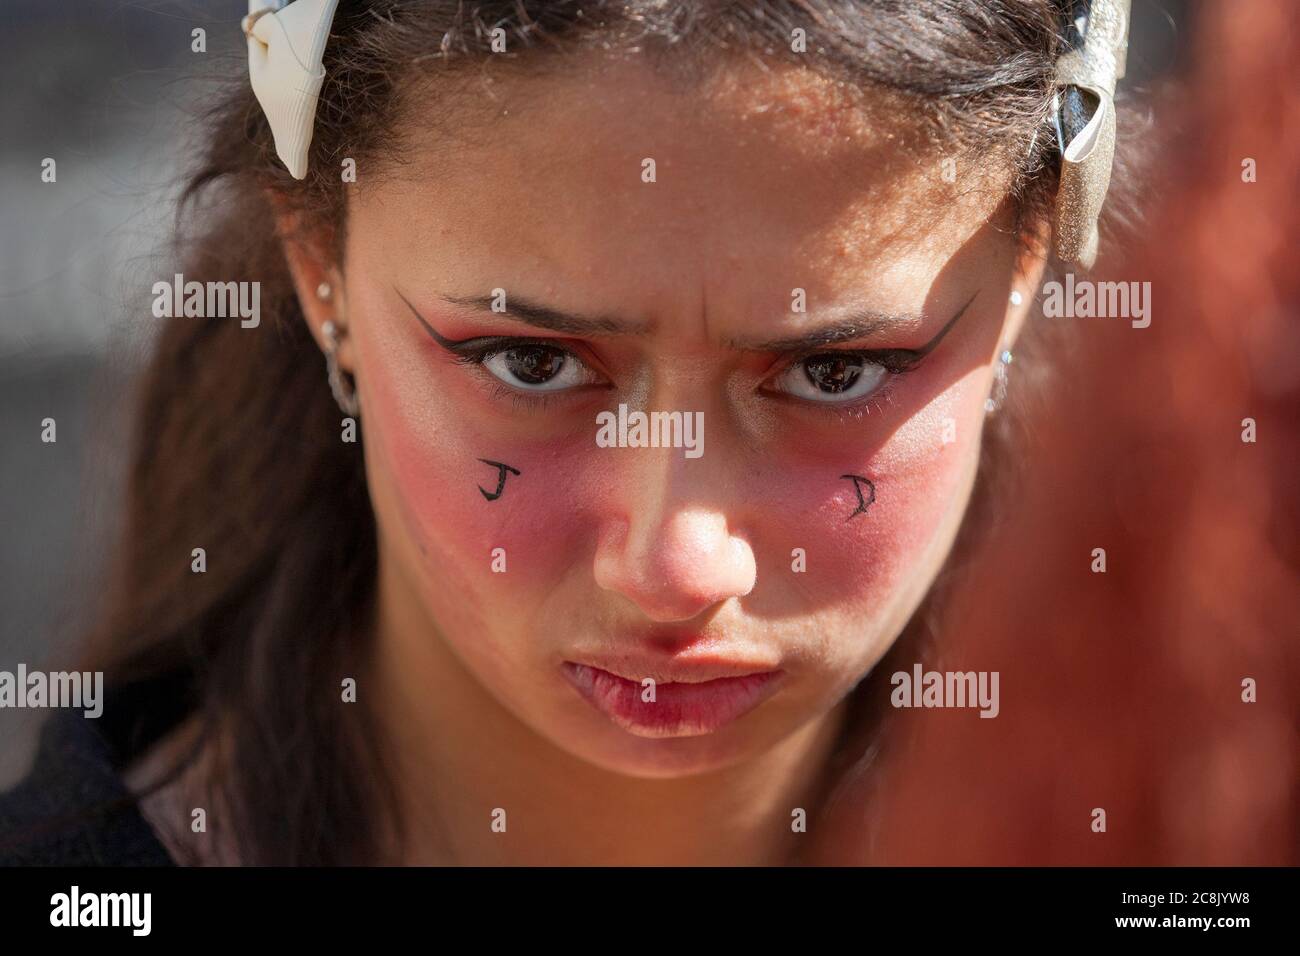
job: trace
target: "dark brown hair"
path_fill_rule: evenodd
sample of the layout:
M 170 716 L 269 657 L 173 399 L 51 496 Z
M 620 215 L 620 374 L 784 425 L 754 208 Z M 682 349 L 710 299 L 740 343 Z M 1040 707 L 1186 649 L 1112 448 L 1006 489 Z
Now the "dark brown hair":
M 456 101 L 467 66 L 491 59 L 504 70 L 560 69 L 568 57 L 631 49 L 685 71 L 724 68 L 732 56 L 802 65 L 905 98 L 934 137 L 990 157 L 1016 157 L 1011 191 L 1023 235 L 1048 211 L 1055 188 L 1054 142 L 1045 125 L 1066 0 L 754 0 L 750 2 L 451 0 L 342 0 L 332 28 L 307 178 L 295 182 L 276 158 L 270 132 L 239 65 L 202 126 L 203 154 L 183 193 L 178 248 L 186 279 L 261 282 L 263 326 L 253 334 L 228 320 L 185 319 L 164 326 L 140 386 L 125 525 L 101 623 L 91 638 L 88 669 L 104 670 L 110 686 L 145 680 L 172 687 L 175 713 L 194 709 L 221 756 L 217 787 L 242 862 L 287 864 L 380 863 L 386 838 L 376 801 L 392 800 L 366 718 L 339 704 L 340 681 L 364 669 L 376 573 L 376 534 L 359 445 L 339 441 L 339 413 L 326 386 L 323 363 L 301 314 L 282 255 L 268 192 L 302 212 L 304 224 L 333 236 L 335 253 L 342 249 L 346 189 L 338 172 L 345 156 L 372 177 L 403 157 L 402 124 L 417 103 L 422 119 L 456 128 Z M 877 721 L 870 679 L 855 693 L 862 706 L 834 770 L 858 764 Z M 933 619 L 933 606 L 917 615 L 899 654 Z M 490 32 L 503 28 L 510 53 L 489 55 Z M 207 573 L 191 574 L 190 553 L 206 548 Z M 807 31 L 806 54 L 791 53 L 792 30 Z

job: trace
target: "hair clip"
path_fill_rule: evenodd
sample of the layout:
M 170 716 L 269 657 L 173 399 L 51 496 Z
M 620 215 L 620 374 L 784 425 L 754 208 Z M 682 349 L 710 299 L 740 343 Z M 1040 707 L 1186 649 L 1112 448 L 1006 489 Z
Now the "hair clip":
M 249 74 L 253 91 L 271 127 L 277 154 L 295 180 L 305 178 L 319 94 L 325 75 L 322 59 L 338 0 L 296 0 L 287 4 L 282 0 L 249 0 L 249 14 L 241 20 L 241 28 L 248 39 Z
M 1129 22 L 1130 0 L 1074 0 L 1071 8 L 1072 22 L 1066 25 L 1067 50 L 1056 60 L 1053 116 L 1061 159 L 1060 182 L 1056 206 L 1055 249 L 1059 259 L 1092 268 L 1098 247 L 1098 219 L 1110 183 L 1116 136 L 1114 97 L 1117 82 L 1125 73 Z

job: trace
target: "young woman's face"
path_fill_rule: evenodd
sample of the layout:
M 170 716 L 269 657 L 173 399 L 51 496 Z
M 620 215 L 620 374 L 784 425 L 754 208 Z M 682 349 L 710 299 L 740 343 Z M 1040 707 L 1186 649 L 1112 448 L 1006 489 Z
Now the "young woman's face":
M 994 358 L 1020 319 L 1010 292 L 1033 298 L 1017 262 L 994 174 L 916 147 L 907 114 L 880 101 L 852 104 L 838 86 L 803 74 L 738 67 L 696 89 L 680 90 L 645 66 L 602 66 L 557 78 L 483 82 L 466 141 L 447 142 L 434 130 L 413 133 L 407 167 L 369 183 L 363 167 L 351 195 L 344 273 L 348 360 L 362 399 L 361 429 L 381 543 L 381 604 L 410 637 L 384 649 L 418 669 L 436 658 L 531 730 L 590 763 L 636 776 L 671 776 L 721 767 L 772 747 L 833 707 L 880 659 L 928 588 L 949 549 L 971 491 Z M 663 447 L 634 447 L 636 413 L 674 413 Z M 620 406 L 631 438 L 620 445 Z

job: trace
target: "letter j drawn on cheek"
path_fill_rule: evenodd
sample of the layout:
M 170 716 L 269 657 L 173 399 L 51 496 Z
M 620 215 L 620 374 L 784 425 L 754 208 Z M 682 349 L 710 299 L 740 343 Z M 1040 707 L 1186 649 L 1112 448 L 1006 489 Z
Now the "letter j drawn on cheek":
M 848 474 L 839 477 L 853 481 L 858 501 L 857 509 L 849 515 L 847 521 L 867 511 L 868 506 L 876 501 L 876 492 L 874 483 L 870 479 L 860 476 Z M 869 496 L 864 499 L 862 488 L 863 483 L 867 486 Z
M 484 463 L 498 468 L 498 483 L 495 491 L 490 493 L 478 485 L 480 491 L 488 501 L 493 501 L 500 497 L 503 491 L 507 477 L 507 472 L 518 475 L 522 472 L 504 463 L 483 459 L 477 459 Z

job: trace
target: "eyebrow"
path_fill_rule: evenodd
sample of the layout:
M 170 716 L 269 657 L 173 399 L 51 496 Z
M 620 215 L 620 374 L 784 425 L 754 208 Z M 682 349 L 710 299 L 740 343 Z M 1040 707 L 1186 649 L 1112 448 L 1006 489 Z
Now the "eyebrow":
M 502 313 L 492 309 L 497 297 L 484 295 L 459 297 L 441 296 L 442 300 L 450 304 L 504 316 L 535 327 L 572 335 L 594 335 L 645 334 L 650 330 L 647 325 L 631 324 L 613 317 L 601 316 L 586 316 L 562 311 L 514 296 L 510 298 L 508 312 Z M 399 289 L 398 294 L 417 316 L 435 338 L 444 343 L 456 344 L 454 340 L 446 340 L 433 330 Z
M 770 352 L 801 352 L 866 338 L 886 329 L 918 323 L 917 315 L 888 314 L 867 310 L 854 310 L 848 317 L 795 336 L 761 341 L 751 341 L 736 339 L 728 340 L 725 344 L 733 348 L 749 351 Z M 930 341 L 915 349 L 889 349 L 922 357 L 934 349 L 964 314 L 978 295 L 978 289 Z
M 723 344 L 739 350 L 769 352 L 800 352 L 868 337 L 889 328 L 917 323 L 917 316 L 883 313 L 865 310 L 856 310 L 846 318 L 792 337 L 759 341 L 728 339 Z M 645 324 L 629 324 L 612 317 L 579 315 L 565 312 L 515 297 L 511 299 L 509 313 L 493 312 L 536 327 L 572 335 L 644 335 L 650 330 Z M 506 336 L 480 336 L 458 340 L 448 339 L 435 330 L 401 291 L 393 288 L 434 340 L 445 348 L 450 349 L 472 343 Z M 968 309 L 978 295 L 978 289 L 932 339 L 917 349 L 890 349 L 922 357 L 935 348 Z M 442 297 L 445 303 L 490 312 L 497 298 L 490 296 Z

